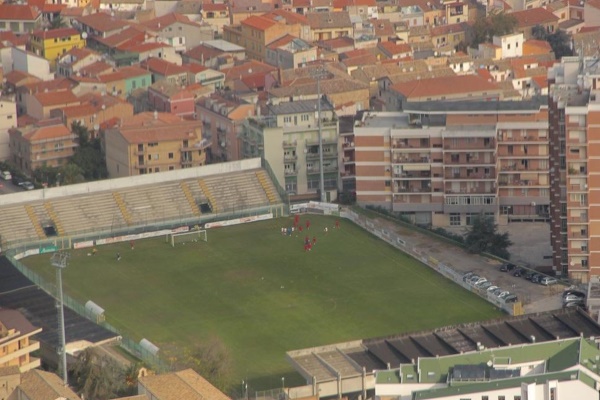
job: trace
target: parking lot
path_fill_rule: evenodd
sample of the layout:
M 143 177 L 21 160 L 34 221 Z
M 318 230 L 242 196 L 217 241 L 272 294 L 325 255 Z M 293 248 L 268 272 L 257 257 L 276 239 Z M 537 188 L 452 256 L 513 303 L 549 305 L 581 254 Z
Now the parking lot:
M 515 277 L 512 273 L 500 272 L 501 263 L 495 260 L 469 253 L 460 248 L 445 241 L 380 218 L 377 222 L 403 237 L 408 244 L 433 257 L 457 271 L 463 273 L 472 272 L 491 281 L 494 285 L 513 293 L 522 301 L 526 313 L 533 313 L 562 308 L 561 294 L 565 288 L 561 285 L 555 285 L 545 286 L 531 282 L 521 277 Z M 512 258 L 516 264 L 531 267 L 536 267 L 539 260 L 544 261 L 544 256 L 549 246 L 549 233 L 547 224 L 513 223 L 507 229 L 518 232 L 519 239 L 510 238 L 514 241 L 520 240 L 518 246 L 512 246 L 521 253 L 515 253 Z M 527 254 L 528 250 L 531 254 Z

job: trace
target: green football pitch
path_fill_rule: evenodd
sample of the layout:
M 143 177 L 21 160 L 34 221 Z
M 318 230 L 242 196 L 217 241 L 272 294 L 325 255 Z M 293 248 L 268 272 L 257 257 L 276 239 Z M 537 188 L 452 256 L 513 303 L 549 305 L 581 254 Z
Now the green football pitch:
M 97 255 L 89 256 L 90 249 L 74 250 L 67 269 L 63 273 L 65 292 L 83 303 L 90 299 L 106 310 L 107 321 L 135 340 L 146 338 L 160 347 L 169 344 L 182 348 L 210 337 L 219 337 L 231 354 L 234 370 L 234 383 L 246 379 L 255 390 L 279 387 L 283 375 L 287 385 L 304 384 L 303 380 L 285 360 L 285 351 L 358 339 L 388 335 L 498 317 L 501 313 L 488 303 L 444 278 L 432 270 L 347 221 L 342 219 L 340 229 L 334 229 L 335 218 L 311 215 L 301 217 L 301 224 L 310 219 L 310 230 L 288 236 L 281 235 L 281 227 L 292 225 L 292 217 L 208 230 L 208 242 L 186 242 L 173 247 L 162 238 L 136 241 L 134 250 L 126 243 L 98 247 Z M 54 271 L 46 254 L 25 259 L 24 263 L 49 280 L 54 280 Z M 311 251 L 303 251 L 306 235 L 318 241 Z

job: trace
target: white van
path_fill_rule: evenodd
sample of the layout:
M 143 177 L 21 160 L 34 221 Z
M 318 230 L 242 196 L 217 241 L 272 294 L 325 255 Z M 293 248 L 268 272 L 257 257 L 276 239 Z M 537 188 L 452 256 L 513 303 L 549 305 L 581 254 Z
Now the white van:
M 10 171 L 2 171 L 0 174 L 0 177 L 1 175 L 2 179 L 7 180 L 7 181 L 12 179 L 12 177 Z

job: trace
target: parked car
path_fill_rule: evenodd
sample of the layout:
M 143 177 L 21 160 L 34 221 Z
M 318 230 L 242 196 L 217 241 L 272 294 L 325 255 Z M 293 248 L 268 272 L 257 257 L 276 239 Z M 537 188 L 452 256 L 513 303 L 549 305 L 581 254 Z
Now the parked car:
M 491 295 L 497 296 L 502 293 L 506 291 L 505 290 L 501 288 L 498 288 L 491 292 L 493 294 Z
M 513 276 L 517 277 L 521 277 L 525 271 L 524 269 L 519 267 L 518 269 L 517 267 L 513 273 Z
M 518 297 L 512 293 L 504 298 L 504 302 L 507 303 L 514 303 L 518 301 Z
M 491 285 L 493 286 L 489 286 L 487 289 L 488 292 L 492 292 L 496 290 L 497 289 L 499 289 L 499 287 L 495 285 Z
M 22 186 L 22 185 L 24 182 L 25 181 L 21 178 L 17 176 L 13 175 L 11 180 L 14 185 L 18 186 Z
M 468 283 L 472 285 L 476 283 L 480 278 L 481 277 L 477 275 L 473 275 L 467 280 L 467 284 Z
M 586 307 L 584 302 L 582 301 L 572 301 L 563 304 L 563 308 L 570 308 L 577 307 L 585 309 Z
M 585 299 L 586 298 L 582 296 L 578 296 L 574 294 L 571 294 L 564 297 L 563 298 L 563 303 L 565 304 L 571 302 L 578 302 L 576 301 L 583 302 Z
M 586 297 L 586 293 L 582 292 L 582 291 L 574 289 L 568 289 L 564 291 L 562 295 L 563 299 L 569 295 L 575 295 L 579 297 L 585 298 Z
M 479 277 L 476 281 L 472 281 L 472 285 L 474 286 L 478 286 L 488 281 L 486 280 L 488 279 L 481 277 Z
M 474 272 L 468 272 L 464 274 L 462 278 L 465 282 L 474 275 Z
M 527 280 L 531 280 L 532 277 L 535 273 L 531 271 L 526 271 L 522 276 L 523 278 Z
M 540 281 L 539 283 L 545 286 L 553 285 L 558 283 L 557 279 L 552 277 L 543 277 Z
M 35 186 L 30 181 L 26 181 L 22 183 L 21 187 L 26 190 L 34 190 L 35 188 Z
M 530 279 L 532 283 L 540 283 L 540 282 L 543 277 L 543 275 L 535 273 L 534 273 Z
M 7 181 L 10 180 L 12 180 L 12 176 L 10 171 L 2 171 L 0 174 L 1 178 Z
M 478 288 L 482 290 L 487 290 L 487 288 L 492 286 L 492 282 L 488 281 L 485 282 L 479 285 L 477 285 Z
M 515 269 L 516 267 L 516 265 L 511 263 L 505 263 L 501 265 L 500 270 L 502 272 L 509 272 Z
M 508 291 L 504 291 L 500 292 L 500 293 L 496 295 L 499 299 L 502 299 L 509 295 L 511 293 Z

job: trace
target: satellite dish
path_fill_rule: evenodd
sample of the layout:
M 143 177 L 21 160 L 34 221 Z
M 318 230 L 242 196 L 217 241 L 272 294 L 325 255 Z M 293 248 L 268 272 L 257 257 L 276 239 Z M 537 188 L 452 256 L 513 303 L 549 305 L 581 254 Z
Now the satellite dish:
M 487 363 L 488 368 L 489 367 L 492 367 L 493 365 L 493 363 L 490 359 Z
M 85 39 L 83 40 L 87 39 L 88 36 L 87 32 L 83 32 L 81 35 L 82 39 Z

